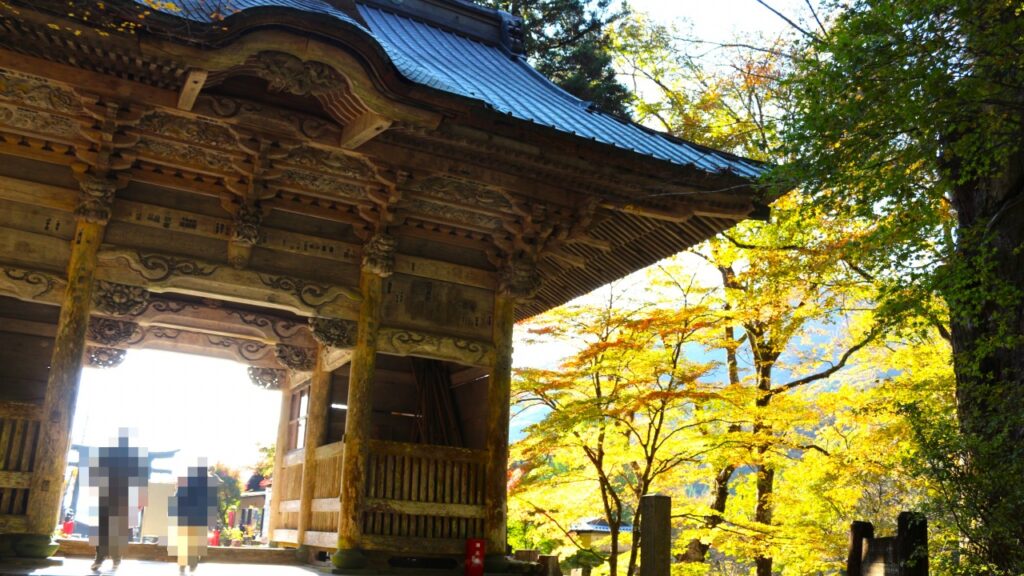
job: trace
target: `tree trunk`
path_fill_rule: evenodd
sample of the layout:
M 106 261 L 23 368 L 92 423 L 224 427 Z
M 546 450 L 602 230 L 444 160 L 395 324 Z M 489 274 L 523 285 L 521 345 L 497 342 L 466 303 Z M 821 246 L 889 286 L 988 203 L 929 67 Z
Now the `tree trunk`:
M 1024 474 L 1024 224 L 1024 152 L 1018 152 L 1006 163 L 1001 177 L 963 184 L 955 189 L 954 197 L 960 229 L 958 235 L 958 266 L 954 266 L 953 279 L 945 293 L 951 316 L 951 336 L 957 385 L 957 408 L 960 426 L 967 443 L 969 485 L 964 486 L 972 525 L 963 527 L 987 551 L 986 558 L 1008 573 L 1018 573 L 1024 566 L 1024 529 L 1019 519 L 1024 517 L 1024 491 L 1018 482 Z
M 722 521 L 729 493 L 729 483 L 735 468 L 734 466 L 726 466 L 717 472 L 713 488 L 714 496 L 711 506 L 715 513 L 705 517 L 704 526 L 709 531 L 719 525 Z M 710 545 L 703 542 L 698 538 L 694 538 L 688 544 L 682 559 L 683 562 L 704 562 Z
M 774 468 L 763 463 L 757 466 L 756 496 L 755 521 L 765 525 L 770 525 L 772 521 L 772 506 L 771 501 L 774 482 Z M 773 560 L 769 555 L 759 555 L 755 560 L 757 576 L 771 576 Z M 763 447 L 758 450 L 762 457 L 768 449 Z

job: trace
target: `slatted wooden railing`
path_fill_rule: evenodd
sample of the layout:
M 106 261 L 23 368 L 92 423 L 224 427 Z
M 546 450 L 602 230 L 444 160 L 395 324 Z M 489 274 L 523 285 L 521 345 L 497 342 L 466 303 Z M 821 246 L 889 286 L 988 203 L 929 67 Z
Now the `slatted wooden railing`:
M 274 498 L 278 499 L 279 512 L 279 524 L 274 528 L 273 541 L 287 543 L 296 543 L 299 520 L 299 512 L 303 471 L 304 450 L 296 450 L 285 455 L 279 478 L 275 478 L 273 489 L 275 493 Z
M 363 544 L 367 549 L 397 552 L 428 552 L 457 554 L 463 552 L 466 538 L 483 536 L 485 451 L 373 440 L 369 443 L 363 528 Z M 339 442 L 317 448 L 314 452 L 317 464 L 313 467 L 316 478 L 311 517 L 304 539 L 305 544 L 322 548 L 333 548 L 336 544 L 339 507 L 341 462 L 344 446 Z M 275 481 L 275 490 L 281 490 L 282 526 L 275 531 L 274 541 L 296 544 L 304 455 L 303 451 L 294 451 L 285 456 L 283 477 Z
M 0 402 L 0 532 L 14 532 L 25 531 L 27 524 L 26 513 L 29 491 L 40 429 L 41 407 L 36 405 L 10 402 Z
M 369 448 L 366 485 L 366 505 L 363 515 L 364 544 L 367 548 L 395 551 L 431 551 L 445 553 L 462 553 L 465 538 L 482 537 L 484 532 L 484 480 L 486 453 L 478 450 L 377 441 L 371 441 Z

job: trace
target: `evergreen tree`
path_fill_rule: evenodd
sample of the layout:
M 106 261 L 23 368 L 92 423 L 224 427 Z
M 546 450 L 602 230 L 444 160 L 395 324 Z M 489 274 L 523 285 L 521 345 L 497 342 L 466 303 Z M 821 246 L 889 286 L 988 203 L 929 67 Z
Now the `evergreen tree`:
M 629 12 L 625 3 L 614 10 L 610 9 L 611 0 L 479 0 L 482 4 L 509 12 L 524 19 L 525 50 L 535 68 L 573 95 L 591 102 L 600 110 L 625 116 L 629 115 L 628 104 L 630 95 L 626 87 L 617 81 L 608 47 L 607 28 Z

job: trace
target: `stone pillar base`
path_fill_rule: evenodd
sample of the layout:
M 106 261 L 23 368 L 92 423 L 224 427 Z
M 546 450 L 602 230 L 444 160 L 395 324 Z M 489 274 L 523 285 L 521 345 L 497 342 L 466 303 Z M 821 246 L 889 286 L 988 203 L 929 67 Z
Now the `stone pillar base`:
M 333 573 L 342 573 L 347 570 L 360 569 L 366 568 L 368 564 L 368 559 L 362 550 L 358 549 L 338 549 L 331 557 L 331 561 L 334 568 Z

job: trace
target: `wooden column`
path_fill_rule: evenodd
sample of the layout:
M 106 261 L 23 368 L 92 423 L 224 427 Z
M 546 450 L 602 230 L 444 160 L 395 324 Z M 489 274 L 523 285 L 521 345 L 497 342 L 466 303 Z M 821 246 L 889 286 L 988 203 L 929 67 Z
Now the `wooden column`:
M 362 514 L 365 489 L 365 475 L 368 446 L 371 431 L 372 395 L 380 318 L 382 275 L 379 270 L 367 266 L 365 257 L 360 279 L 362 298 L 355 345 L 351 359 L 341 476 L 340 508 L 337 551 L 331 559 L 336 568 L 344 569 L 363 568 L 367 560 L 362 552 Z
M 312 503 L 316 486 L 316 448 L 324 444 L 325 439 L 330 398 L 331 373 L 326 368 L 325 358 L 326 348 L 323 344 L 318 344 L 316 364 L 311 378 L 305 430 L 303 469 L 299 518 L 297 534 L 298 545 L 303 546 L 306 533 L 309 529 L 312 512 Z
M 511 381 L 512 357 L 512 341 L 515 312 L 515 297 L 499 292 L 495 298 L 493 321 L 493 341 L 495 349 L 495 361 L 491 372 L 487 400 L 487 431 L 485 447 L 488 455 L 485 482 L 485 512 L 486 550 L 489 566 L 495 569 L 501 569 L 501 561 L 506 555 L 507 493 L 507 479 Z
M 98 252 L 105 228 L 105 223 L 80 219 L 76 226 L 68 269 L 68 281 L 62 304 L 53 350 L 42 412 L 43 416 L 27 506 L 29 533 L 51 535 L 58 519 L 63 492 L 73 413 L 76 402 L 85 346 L 86 331 L 90 314 L 94 275 Z
M 284 457 L 288 447 L 288 427 L 290 418 L 291 386 L 291 372 L 281 383 L 281 406 L 279 412 L 279 424 L 275 447 L 274 467 L 272 474 L 273 483 L 271 490 L 271 512 L 266 532 L 269 536 L 269 540 L 273 542 L 275 529 L 281 525 L 281 503 L 284 492 L 284 483 L 283 467 Z

